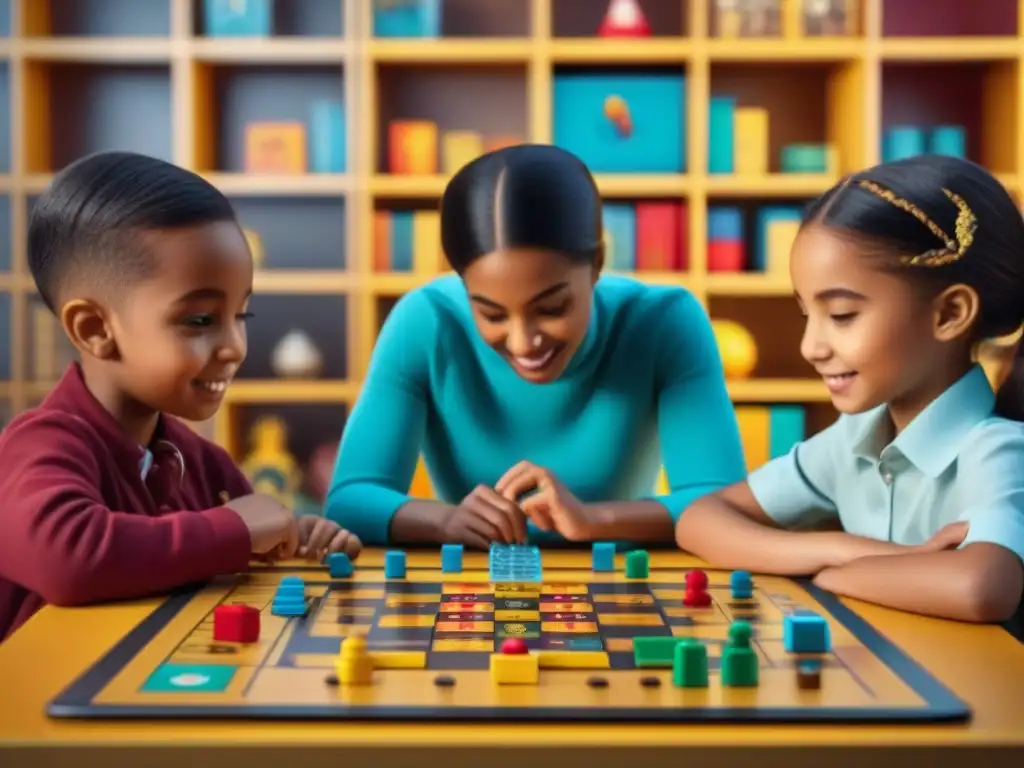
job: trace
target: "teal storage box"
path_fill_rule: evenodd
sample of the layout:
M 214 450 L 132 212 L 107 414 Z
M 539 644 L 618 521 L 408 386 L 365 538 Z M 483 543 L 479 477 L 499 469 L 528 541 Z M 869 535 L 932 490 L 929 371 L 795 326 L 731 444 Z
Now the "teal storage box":
M 373 0 L 373 35 L 379 38 L 435 38 L 440 36 L 441 28 L 442 0 Z
M 882 156 L 884 162 L 890 162 L 918 156 L 925 153 L 925 131 L 917 126 L 898 126 L 886 131 L 883 139 Z
M 686 171 L 685 154 L 686 133 L 685 128 L 686 81 L 682 74 L 617 74 L 572 72 L 556 74 L 553 86 L 553 143 L 575 154 L 595 173 L 682 173 Z M 606 101 L 611 98 L 625 104 L 628 131 L 623 133 L 620 126 L 606 111 Z
M 311 169 L 315 173 L 343 173 L 346 169 L 346 128 L 344 107 L 339 103 L 329 100 L 317 100 L 312 106 L 311 111 L 309 137 Z
M 709 105 L 709 129 L 708 174 L 732 174 L 734 170 L 735 144 L 735 118 L 736 100 L 731 97 L 713 96 Z
M 209 37 L 263 37 L 272 35 L 272 0 L 204 0 L 204 17 L 205 35 Z
M 930 140 L 930 152 L 933 154 L 950 156 L 960 158 L 966 158 L 966 131 L 963 127 L 950 125 L 934 127 Z

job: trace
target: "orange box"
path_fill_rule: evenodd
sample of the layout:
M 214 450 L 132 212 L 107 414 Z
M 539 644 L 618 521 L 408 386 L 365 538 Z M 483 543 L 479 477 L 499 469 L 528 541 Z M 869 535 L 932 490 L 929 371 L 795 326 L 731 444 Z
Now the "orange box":
M 512 146 L 515 146 L 523 143 L 523 138 L 518 136 L 508 135 L 497 135 L 485 138 L 484 149 L 485 152 L 490 152 Z
M 438 173 L 438 125 L 429 121 L 392 121 L 388 128 L 388 169 L 391 174 L 412 175 L 433 175 Z
M 246 128 L 245 168 L 247 172 L 254 173 L 283 174 L 301 174 L 307 172 L 307 139 L 305 126 L 300 123 L 251 123 Z

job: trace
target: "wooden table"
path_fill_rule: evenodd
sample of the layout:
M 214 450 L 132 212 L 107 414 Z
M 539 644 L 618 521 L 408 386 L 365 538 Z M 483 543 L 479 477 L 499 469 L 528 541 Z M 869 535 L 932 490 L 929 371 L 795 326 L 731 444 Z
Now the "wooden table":
M 164 601 L 157 599 L 80 609 L 45 608 L 0 648 L 0 766 L 118 766 L 173 767 L 282 766 L 293 758 L 301 767 L 340 766 L 442 765 L 448 767 L 560 766 L 749 766 L 782 768 L 907 765 L 963 767 L 964 759 L 983 759 L 986 768 L 1024 764 L 1024 645 L 1000 627 L 966 625 L 911 616 L 851 601 L 845 603 L 973 707 L 973 720 L 967 724 L 889 725 L 693 725 L 545 723 L 505 724 L 219 721 L 131 721 L 53 720 L 46 717 L 46 704 Z M 675 565 L 700 565 L 677 552 L 651 556 L 671 559 Z M 368 550 L 363 561 L 365 568 L 381 563 L 382 553 Z M 589 552 L 559 554 L 578 558 L 589 566 Z

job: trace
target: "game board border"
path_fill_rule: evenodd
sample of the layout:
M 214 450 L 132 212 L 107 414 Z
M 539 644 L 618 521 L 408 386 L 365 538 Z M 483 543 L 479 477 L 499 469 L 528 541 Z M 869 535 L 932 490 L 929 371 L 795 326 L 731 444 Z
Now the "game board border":
M 897 725 L 968 722 L 973 714 L 970 706 L 835 596 L 819 588 L 806 579 L 792 579 L 925 701 L 925 708 L 875 708 L 697 707 L 676 709 L 549 707 L 428 707 L 317 705 L 254 705 L 161 705 L 141 707 L 131 704 L 96 704 L 93 699 L 206 585 L 174 592 L 85 672 L 47 704 L 46 715 L 54 719 L 169 720 L 209 719 L 214 720 L 234 720 L 406 722 L 540 722 L 704 724 L 864 724 Z

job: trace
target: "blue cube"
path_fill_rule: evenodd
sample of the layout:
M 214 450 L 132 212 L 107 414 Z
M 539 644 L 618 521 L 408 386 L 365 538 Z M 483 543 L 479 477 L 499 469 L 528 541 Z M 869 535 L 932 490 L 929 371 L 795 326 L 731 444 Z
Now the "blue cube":
M 829 625 L 825 618 L 815 613 L 808 611 L 798 611 L 784 616 L 783 640 L 784 644 L 784 650 L 789 653 L 808 653 L 815 654 L 828 653 L 831 649 L 831 641 Z
M 204 32 L 207 37 L 268 37 L 272 31 L 272 15 L 271 0 L 204 0 Z
M 441 569 L 443 573 L 458 573 L 462 572 L 463 566 L 463 558 L 464 546 L 461 544 L 443 544 L 441 550 Z
M 327 562 L 329 570 L 329 574 L 331 578 L 345 578 L 349 577 L 353 574 L 354 568 L 350 558 L 346 553 L 330 553 L 327 558 Z
M 732 596 L 733 599 L 748 599 L 752 597 L 752 591 L 753 587 L 751 575 L 745 571 L 736 571 L 731 574 L 730 581 Z
M 595 173 L 684 173 L 686 169 L 686 82 L 682 74 L 629 73 L 619 74 L 585 73 L 573 72 L 555 75 L 553 86 L 553 144 L 573 153 Z M 625 120 L 619 119 L 610 107 L 617 105 L 624 108 Z
M 596 572 L 615 572 L 615 559 L 616 547 L 614 543 L 610 542 L 595 542 L 592 547 L 592 570 Z
M 390 551 L 385 554 L 385 579 L 400 579 L 406 577 L 406 554 L 401 551 Z

